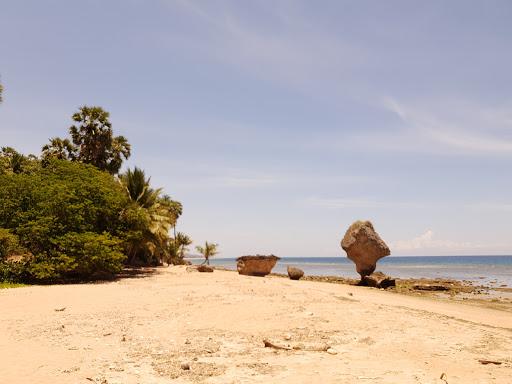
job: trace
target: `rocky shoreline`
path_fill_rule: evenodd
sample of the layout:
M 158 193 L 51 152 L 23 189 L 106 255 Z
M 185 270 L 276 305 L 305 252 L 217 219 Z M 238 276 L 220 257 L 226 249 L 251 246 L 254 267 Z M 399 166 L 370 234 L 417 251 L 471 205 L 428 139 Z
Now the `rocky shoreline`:
M 506 310 L 512 312 L 512 287 L 496 287 L 489 285 L 483 285 L 467 280 L 461 280 L 440 278 L 436 279 L 422 278 L 409 278 L 405 279 L 395 278 L 396 286 L 387 288 L 386 291 L 413 296 L 423 296 L 455 301 L 462 301 L 471 304 L 481 305 L 498 309 Z M 299 280 L 358 286 L 360 279 L 349 278 L 337 276 L 305 275 Z M 288 275 L 279 273 L 271 273 L 269 276 L 289 279 Z M 231 269 L 217 266 L 213 269 L 236 272 Z

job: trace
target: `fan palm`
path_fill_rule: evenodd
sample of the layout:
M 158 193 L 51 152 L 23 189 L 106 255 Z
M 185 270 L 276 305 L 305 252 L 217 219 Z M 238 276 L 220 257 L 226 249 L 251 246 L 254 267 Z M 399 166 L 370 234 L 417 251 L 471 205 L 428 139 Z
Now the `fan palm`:
M 65 160 L 73 160 L 76 155 L 76 147 L 67 139 L 63 139 L 57 137 L 50 139 L 50 143 L 43 146 L 42 149 L 42 155 L 43 159 L 54 158 Z

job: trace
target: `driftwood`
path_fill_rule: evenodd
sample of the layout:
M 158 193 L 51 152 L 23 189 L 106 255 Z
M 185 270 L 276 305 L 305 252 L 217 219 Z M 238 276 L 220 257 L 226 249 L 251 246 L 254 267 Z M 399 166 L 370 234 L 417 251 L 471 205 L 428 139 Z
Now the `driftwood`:
M 478 360 L 481 364 L 485 365 L 489 364 L 500 365 L 502 364 L 502 362 L 490 360 Z
M 267 339 L 264 339 L 263 342 L 265 347 L 277 349 L 282 350 L 292 350 L 292 348 L 288 346 L 284 346 L 278 345 L 272 342 Z

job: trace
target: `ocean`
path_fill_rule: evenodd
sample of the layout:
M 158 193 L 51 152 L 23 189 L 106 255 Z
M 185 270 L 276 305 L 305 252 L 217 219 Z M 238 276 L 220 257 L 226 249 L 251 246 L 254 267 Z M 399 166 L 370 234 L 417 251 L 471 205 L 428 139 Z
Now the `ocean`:
M 396 278 L 447 278 L 461 280 L 467 280 L 478 283 L 495 286 L 505 285 L 512 288 L 512 256 L 421 256 L 407 257 L 389 256 L 378 261 L 377 270 Z M 360 277 L 355 270 L 355 265 L 345 257 L 308 257 L 304 258 L 282 257 L 272 272 L 285 274 L 288 264 L 300 268 L 308 275 L 331 276 L 338 276 L 356 278 Z M 232 258 L 211 258 L 210 263 L 214 266 L 220 266 L 231 269 L 236 270 L 236 260 Z M 194 259 L 192 263 L 200 263 L 201 259 Z

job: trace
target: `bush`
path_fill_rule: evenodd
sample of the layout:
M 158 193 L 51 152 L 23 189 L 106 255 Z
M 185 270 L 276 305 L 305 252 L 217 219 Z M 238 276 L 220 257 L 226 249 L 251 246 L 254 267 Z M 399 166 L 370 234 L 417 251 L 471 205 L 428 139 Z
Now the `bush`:
M 94 278 L 101 274 L 110 274 L 118 272 L 122 268 L 125 257 L 120 250 L 126 227 L 124 213 L 129 205 L 130 201 L 123 187 L 112 175 L 85 164 L 60 160 L 49 160 L 44 167 L 36 167 L 28 173 L 18 173 L 0 174 L 0 228 L 4 228 L 0 233 L 0 255 L 10 252 L 18 245 L 25 248 L 33 257 L 15 265 L 11 263 L 5 263 L 1 266 L 3 277 L 10 275 L 9 280 L 18 279 L 24 280 L 49 281 L 70 278 Z
M 106 233 L 102 234 L 98 234 L 90 232 L 83 233 L 68 233 L 53 241 L 52 241 L 54 248 L 49 254 L 42 257 L 36 257 L 33 262 L 29 264 L 29 273 L 35 280 L 42 281 L 87 277 L 92 278 L 98 278 L 109 277 L 121 271 L 125 256 L 121 251 L 121 240 Z
M 8 230 L 0 227 L 0 260 L 12 255 L 21 254 L 25 252 L 19 244 L 19 240 L 17 236 L 13 234 Z

